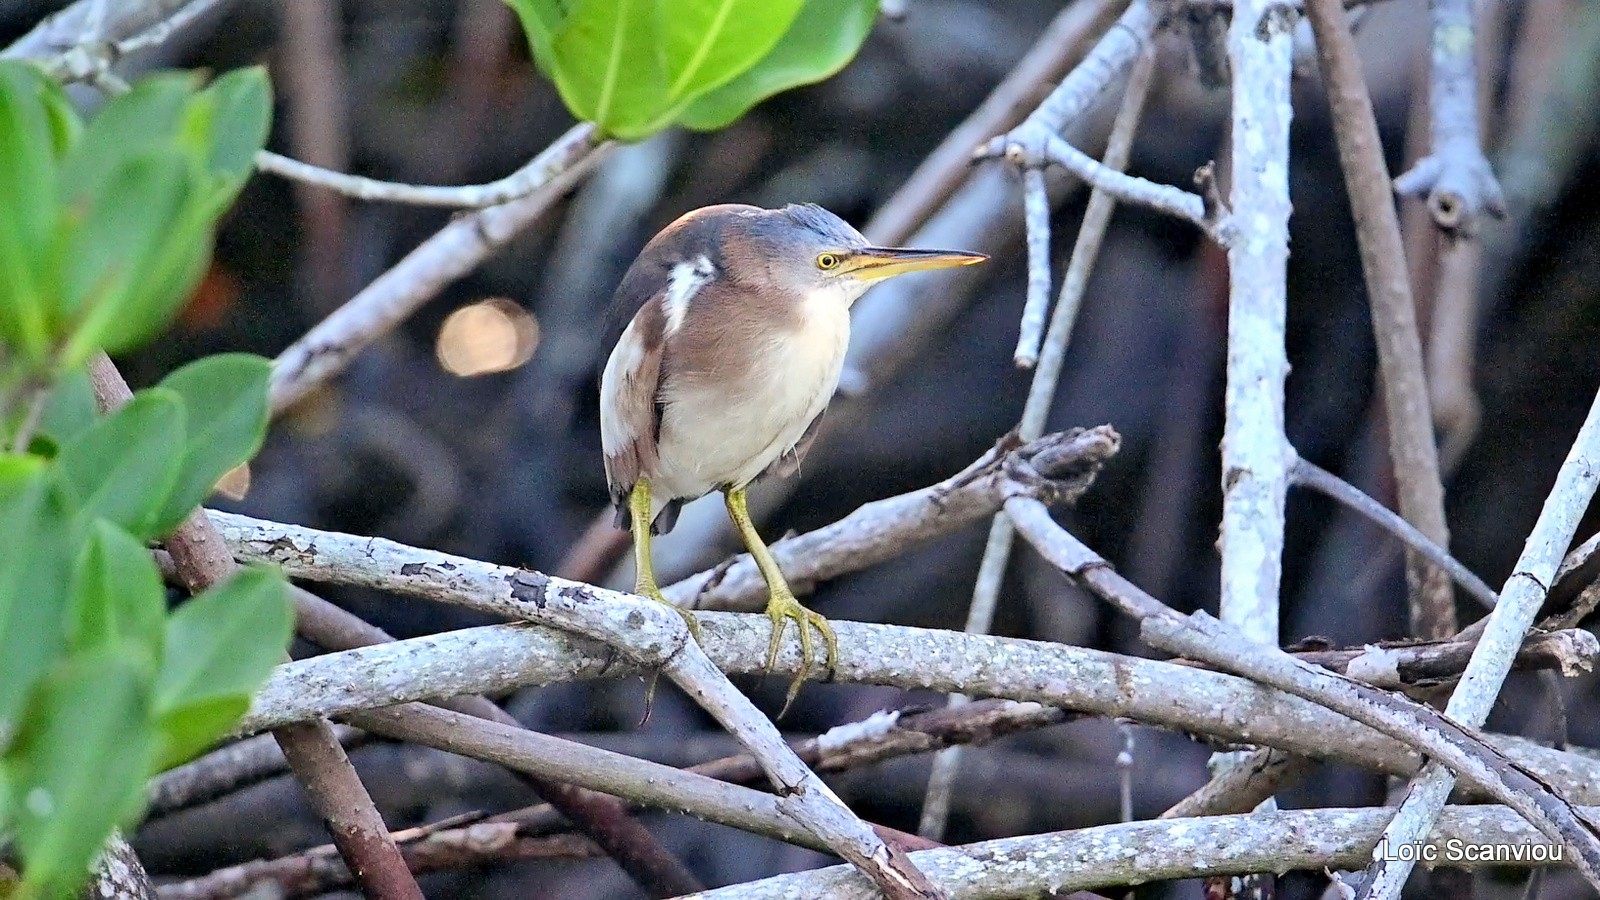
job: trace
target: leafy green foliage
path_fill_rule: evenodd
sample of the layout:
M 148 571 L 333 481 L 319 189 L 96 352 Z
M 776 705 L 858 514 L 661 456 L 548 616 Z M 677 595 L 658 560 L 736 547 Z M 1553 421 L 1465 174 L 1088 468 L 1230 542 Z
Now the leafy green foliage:
M 124 653 L 131 659 L 140 660 L 153 670 L 161 654 L 166 622 L 165 592 L 159 572 L 147 548 L 127 532 L 102 519 L 91 526 L 91 536 L 75 568 L 67 628 L 68 647 L 74 651 L 104 650 Z
M 66 658 L 37 686 L 19 734 L 4 756 L 11 774 L 9 802 L 17 840 L 24 862 L 23 896 L 64 897 L 83 881 L 87 868 L 112 828 L 130 821 L 142 808 L 150 738 L 148 675 L 138 662 L 116 652 L 101 650 Z
M 202 90 L 192 76 L 174 73 L 148 77 L 125 95 L 113 98 L 85 128 L 59 88 L 25 63 L 0 60 L 0 334 L 36 378 L 78 368 L 96 348 L 116 353 L 140 345 L 162 329 L 194 288 L 209 258 L 216 220 L 237 195 L 266 136 L 272 101 L 263 69 L 233 71 Z
M 0 433 L 0 526 L 7 548 L 0 555 L 0 843 L 14 848 L 23 866 L 16 897 L 71 897 L 111 829 L 138 816 L 148 776 L 195 754 L 230 729 L 283 651 L 293 622 L 285 581 L 275 570 L 248 570 L 167 615 L 167 594 L 147 544 L 173 529 L 209 494 L 218 477 L 257 452 L 268 424 L 268 361 L 234 353 L 189 364 L 110 415 L 100 416 L 83 363 L 96 349 L 125 350 L 146 341 L 165 326 L 207 265 L 216 220 L 236 197 L 266 136 L 272 100 L 260 69 L 225 74 L 203 90 L 191 75 L 161 74 L 143 81 L 84 126 L 59 87 L 25 64 L 0 60 Z
M 230 580 L 207 591 L 177 610 L 167 623 L 166 653 L 156 684 L 156 705 L 159 748 L 157 766 L 164 769 L 185 761 L 217 739 L 248 709 L 251 695 L 279 661 L 293 628 L 293 609 L 286 599 L 286 583 L 280 571 L 253 567 L 239 572 Z
M 595 122 L 606 134 L 623 139 L 640 139 L 677 122 L 699 128 L 715 128 L 732 122 L 757 103 L 779 91 L 820 80 L 839 70 L 859 49 L 877 12 L 877 0 L 526 0 L 506 0 L 519 15 L 535 59 L 575 116 Z
M 179 473 L 169 497 L 157 517 L 154 529 L 159 535 L 178 525 L 211 491 L 218 479 L 229 470 L 251 458 L 260 447 L 268 422 L 268 385 L 272 366 L 266 359 L 246 354 L 222 354 L 190 363 L 167 376 L 159 386 L 180 396 L 187 411 Z
M 146 390 L 116 413 L 106 416 L 63 447 L 56 459 L 63 489 L 84 516 L 104 518 L 141 537 L 155 537 L 152 527 L 178 475 L 185 416 L 183 401 L 169 390 Z
M 807 0 L 794 23 L 765 57 L 731 81 L 697 99 L 683 113 L 680 123 L 695 130 L 716 130 L 730 124 L 759 102 L 779 92 L 820 81 L 837 73 L 854 57 L 865 40 L 878 14 L 878 0 Z
M 51 667 L 63 645 L 70 570 L 77 546 L 67 510 L 53 485 L 49 465 L 33 457 L 0 456 L 0 534 L 6 535 L 6 551 L 0 554 L 0 677 L 0 747 L 16 729 L 18 715 L 33 682 Z

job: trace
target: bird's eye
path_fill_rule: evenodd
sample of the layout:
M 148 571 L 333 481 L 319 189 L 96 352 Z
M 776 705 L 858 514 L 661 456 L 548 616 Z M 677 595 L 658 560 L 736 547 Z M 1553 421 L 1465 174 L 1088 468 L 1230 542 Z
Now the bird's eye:
M 818 256 L 816 260 L 816 264 L 820 269 L 827 270 L 835 268 L 839 263 L 839 257 L 831 253 L 823 253 Z

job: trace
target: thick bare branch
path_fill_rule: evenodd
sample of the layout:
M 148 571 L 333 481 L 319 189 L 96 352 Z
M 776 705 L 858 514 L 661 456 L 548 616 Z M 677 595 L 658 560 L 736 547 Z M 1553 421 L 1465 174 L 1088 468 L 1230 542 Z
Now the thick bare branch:
M 1234 743 L 1263 744 L 1315 757 L 1338 759 L 1388 774 L 1408 775 L 1416 770 L 1420 757 L 1404 745 L 1306 700 L 1260 689 L 1247 680 L 1207 669 L 1056 644 L 906 627 L 839 621 L 839 681 L 942 691 L 1034 702 L 1072 712 L 1139 721 Z M 297 661 L 280 668 L 259 695 L 247 722 L 250 728 L 318 713 L 332 714 L 446 694 L 501 691 L 581 679 L 644 673 L 647 668 L 616 655 L 599 642 L 527 625 L 498 625 L 452 632 Z M 367 584 L 373 575 L 364 558 L 365 540 L 213 512 L 229 540 L 245 558 L 282 562 L 294 576 Z M 706 653 L 727 673 L 744 674 L 763 671 L 767 642 L 766 618 L 758 615 L 700 613 Z M 1584 803 L 1600 803 L 1600 761 L 1511 738 L 1494 738 L 1500 750 Z M 406 593 L 443 600 L 434 578 L 424 573 L 442 557 L 418 549 Z M 799 671 L 798 649 L 785 647 L 772 673 L 785 677 Z
M 913 853 L 912 858 L 962 898 L 1011 898 L 1206 876 L 1354 866 L 1370 857 L 1387 811 L 1376 808 L 1263 813 L 1195 819 L 1165 819 L 1006 839 Z M 1558 861 L 1560 847 L 1543 841 L 1513 812 L 1502 807 L 1450 807 L 1427 842 L 1430 852 L 1454 865 L 1481 866 L 1487 859 L 1456 859 L 1471 852 L 1490 852 L 1490 845 L 1523 848 L 1520 860 L 1495 863 L 1502 865 L 1541 865 Z M 742 884 L 694 895 L 701 900 L 782 900 L 795 897 L 827 897 L 831 900 L 873 900 L 873 888 L 845 867 L 837 866 Z
M 859 819 L 794 755 L 771 722 L 716 669 L 690 635 L 682 617 L 658 604 L 639 597 L 530 572 L 412 548 L 379 539 L 325 533 L 300 550 L 292 540 L 280 543 L 267 522 L 266 527 L 234 545 L 256 545 L 281 562 L 289 573 L 314 578 L 311 572 L 324 571 L 314 560 L 327 548 L 344 560 L 353 554 L 365 560 L 357 577 L 366 586 L 420 595 L 560 628 L 615 646 L 643 667 L 658 668 L 705 708 L 761 760 L 787 814 L 839 855 L 862 867 L 892 897 L 942 896 L 940 892 Z M 234 524 L 250 521 L 235 517 Z
M 1290 205 L 1288 190 L 1288 149 L 1294 12 L 1271 0 L 1236 0 L 1229 30 L 1228 51 L 1232 78 L 1231 205 L 1235 234 L 1229 248 L 1229 301 L 1224 435 L 1222 440 L 1221 617 L 1256 642 L 1277 646 L 1279 629 L 1278 600 L 1284 537 L 1284 510 L 1292 452 L 1284 432 L 1284 384 L 1288 369 L 1285 345 L 1286 283 Z

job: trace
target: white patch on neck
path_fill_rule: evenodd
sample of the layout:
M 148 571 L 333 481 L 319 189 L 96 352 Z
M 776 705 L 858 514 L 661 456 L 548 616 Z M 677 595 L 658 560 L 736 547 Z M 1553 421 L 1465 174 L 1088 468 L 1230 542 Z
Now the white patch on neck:
M 676 333 L 682 326 L 691 301 L 701 288 L 710 281 L 715 274 L 715 269 L 707 257 L 702 255 L 689 262 L 680 263 L 674 266 L 670 274 L 668 289 L 665 298 L 665 309 L 667 318 L 665 335 L 669 337 Z

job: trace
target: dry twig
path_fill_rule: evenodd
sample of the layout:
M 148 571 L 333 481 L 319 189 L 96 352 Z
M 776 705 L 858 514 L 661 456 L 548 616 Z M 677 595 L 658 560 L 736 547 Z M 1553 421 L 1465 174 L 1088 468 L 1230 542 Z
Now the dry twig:
M 1402 240 L 1375 118 L 1342 0 L 1308 0 L 1306 8 L 1316 39 L 1318 57 L 1332 112 L 1341 163 L 1353 212 L 1378 351 L 1393 469 L 1398 483 L 1400 513 L 1432 541 L 1445 548 L 1449 542 L 1439 464 L 1421 347 Z M 1413 551 L 1407 553 L 1410 590 L 1410 634 L 1423 639 L 1444 639 L 1458 631 L 1454 599 L 1447 573 L 1429 564 Z

